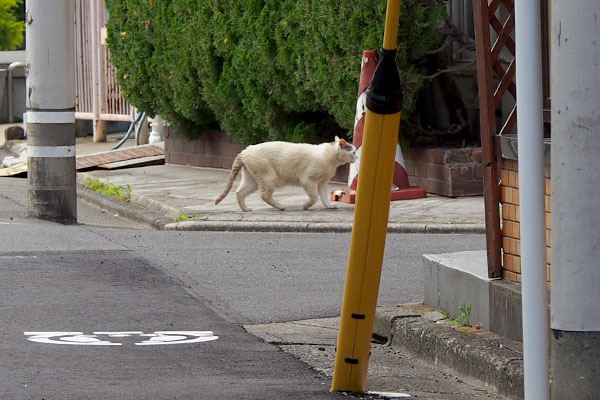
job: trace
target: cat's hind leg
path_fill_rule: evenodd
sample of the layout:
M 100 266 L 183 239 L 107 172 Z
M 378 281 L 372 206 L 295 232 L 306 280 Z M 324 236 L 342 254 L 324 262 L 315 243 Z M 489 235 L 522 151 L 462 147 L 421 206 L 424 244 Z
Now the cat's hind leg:
M 265 185 L 261 185 L 260 184 L 259 189 L 261 193 L 261 197 L 265 202 L 273 207 L 282 211 L 286 208 L 280 203 L 271 197 L 275 189 L 270 186 Z
M 330 208 L 334 209 L 338 207 L 336 204 L 332 203 L 329 197 L 329 190 L 327 181 L 323 182 L 320 182 L 318 186 L 318 191 L 321 201 L 326 208 Z
M 240 183 L 236 191 L 237 200 L 240 207 L 243 211 L 252 211 L 246 206 L 245 199 L 249 194 L 254 192 L 258 189 L 258 185 L 252 176 L 247 172 L 246 168 L 242 168 L 242 178 Z
M 317 186 L 317 184 L 310 182 L 305 184 L 304 183 L 303 187 L 305 191 L 308 195 L 309 196 L 309 200 L 303 205 L 303 209 L 305 210 L 312 206 L 317 200 L 319 198 L 319 194 Z

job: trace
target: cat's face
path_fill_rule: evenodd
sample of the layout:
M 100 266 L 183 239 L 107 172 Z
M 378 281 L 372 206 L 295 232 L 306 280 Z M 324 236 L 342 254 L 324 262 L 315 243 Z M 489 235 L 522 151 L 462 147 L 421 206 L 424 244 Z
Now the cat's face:
M 336 136 L 335 145 L 339 147 L 338 151 L 339 153 L 338 158 L 340 158 L 347 162 L 351 163 L 355 162 L 357 158 L 356 153 L 356 149 L 354 145 L 348 142 L 344 139 L 341 139 Z

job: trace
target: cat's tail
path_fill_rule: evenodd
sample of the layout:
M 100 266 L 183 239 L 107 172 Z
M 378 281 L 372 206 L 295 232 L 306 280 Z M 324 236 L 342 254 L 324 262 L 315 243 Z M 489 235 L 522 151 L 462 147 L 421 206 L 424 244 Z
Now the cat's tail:
M 231 189 L 234 181 L 243 165 L 242 161 L 238 155 L 234 160 L 227 184 L 223 192 L 215 201 L 215 205 L 222 201 L 227 195 Z

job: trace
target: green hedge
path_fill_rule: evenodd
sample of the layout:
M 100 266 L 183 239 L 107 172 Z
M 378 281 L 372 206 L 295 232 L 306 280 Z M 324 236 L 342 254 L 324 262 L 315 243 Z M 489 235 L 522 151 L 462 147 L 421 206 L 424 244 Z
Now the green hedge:
M 23 5 L 23 0 L 0 0 L 0 51 L 13 50 L 17 50 L 23 47 L 23 42 L 25 26 L 24 19 L 21 12 Z
M 278 1 L 274 0 L 106 0 L 110 15 L 108 23 L 108 41 L 121 84 L 129 101 L 152 115 L 159 114 L 171 123 L 177 132 L 189 138 L 197 137 L 206 127 L 218 125 L 241 143 L 249 144 L 269 140 L 321 142 L 337 133 L 351 138 L 353 126 L 362 50 L 379 48 L 382 43 L 386 1 L 382 0 L 313 0 Z M 423 81 L 417 67 L 424 54 L 437 42 L 440 24 L 445 14 L 443 6 L 439 4 L 424 6 L 418 0 L 404 0 L 401 18 L 398 51 L 398 62 L 405 90 L 405 116 L 413 109 L 416 94 Z

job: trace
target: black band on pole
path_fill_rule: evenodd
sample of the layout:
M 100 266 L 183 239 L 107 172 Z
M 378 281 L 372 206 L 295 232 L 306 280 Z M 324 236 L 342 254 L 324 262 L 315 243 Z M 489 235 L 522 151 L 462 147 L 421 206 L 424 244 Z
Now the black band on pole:
M 402 110 L 403 100 L 403 91 L 400 76 L 396 62 L 396 50 L 381 49 L 378 63 L 369 87 L 367 93 L 366 105 L 369 110 L 379 114 L 394 114 Z

